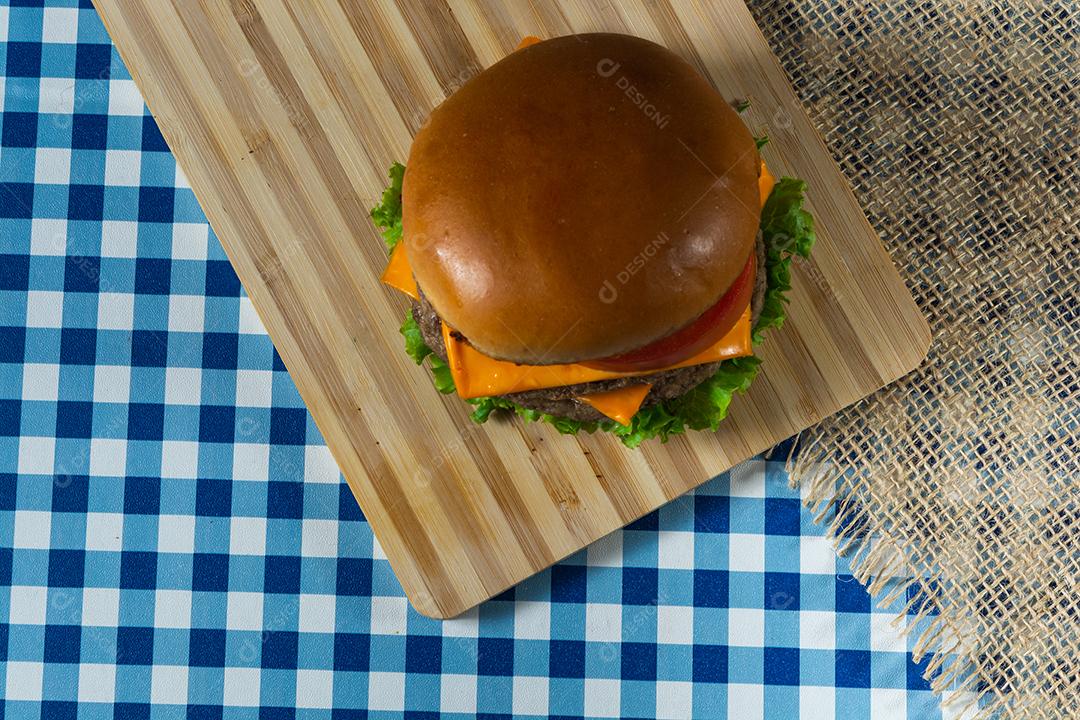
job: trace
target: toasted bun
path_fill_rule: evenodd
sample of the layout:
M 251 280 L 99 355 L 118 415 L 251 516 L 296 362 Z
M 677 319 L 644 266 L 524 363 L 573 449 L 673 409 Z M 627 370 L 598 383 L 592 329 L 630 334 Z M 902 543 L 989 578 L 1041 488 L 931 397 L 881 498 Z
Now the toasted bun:
M 416 280 L 440 316 L 481 351 L 493 357 L 531 364 L 574 362 L 619 354 L 658 340 L 693 321 L 722 296 L 742 270 L 753 248 L 760 215 L 757 179 L 760 160 L 753 139 L 732 108 L 690 65 L 663 47 L 643 39 L 613 34 L 587 34 L 553 39 L 519 50 L 473 78 L 434 111 L 412 144 L 403 187 L 404 243 Z

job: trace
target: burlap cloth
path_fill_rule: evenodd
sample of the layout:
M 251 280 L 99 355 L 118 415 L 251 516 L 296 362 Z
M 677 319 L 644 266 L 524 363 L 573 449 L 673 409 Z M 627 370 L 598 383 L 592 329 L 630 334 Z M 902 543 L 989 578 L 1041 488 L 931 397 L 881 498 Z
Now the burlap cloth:
M 885 600 L 915 584 L 911 608 L 924 614 L 916 654 L 932 653 L 929 675 L 947 702 L 979 700 L 982 715 L 1015 718 L 1080 718 L 1080 472 L 1078 465 L 1080 226 L 1078 222 L 1080 15 L 1076 3 L 940 2 L 852 2 L 751 0 L 751 9 L 935 332 L 929 358 L 920 370 L 805 433 L 792 469 L 795 480 L 809 486 L 810 504 L 830 520 L 840 543 L 853 553 L 859 575 Z

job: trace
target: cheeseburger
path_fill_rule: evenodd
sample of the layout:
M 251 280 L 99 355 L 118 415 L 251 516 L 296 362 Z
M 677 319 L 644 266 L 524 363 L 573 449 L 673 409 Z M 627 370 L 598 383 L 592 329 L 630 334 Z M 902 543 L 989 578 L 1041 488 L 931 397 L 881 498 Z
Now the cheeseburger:
M 406 164 L 391 168 L 391 185 L 372 214 L 391 254 L 382 280 L 413 299 L 402 329 L 407 351 L 418 364 L 427 362 L 439 391 L 457 394 L 473 405 L 472 419 L 484 423 L 494 411 L 512 411 L 526 420 L 544 420 L 564 433 L 609 431 L 632 447 L 651 437 L 666 438 L 689 429 L 717 429 L 735 392 L 747 389 L 759 366 L 753 350 L 765 329 L 783 324 L 791 255 L 807 255 L 813 242 L 812 219 L 802 208 L 804 183 L 771 175 L 758 152 L 766 140 L 752 136 L 733 107 L 691 65 L 658 44 L 618 34 L 585 34 L 540 41 L 528 37 L 516 51 L 467 82 L 433 111 L 416 135 Z

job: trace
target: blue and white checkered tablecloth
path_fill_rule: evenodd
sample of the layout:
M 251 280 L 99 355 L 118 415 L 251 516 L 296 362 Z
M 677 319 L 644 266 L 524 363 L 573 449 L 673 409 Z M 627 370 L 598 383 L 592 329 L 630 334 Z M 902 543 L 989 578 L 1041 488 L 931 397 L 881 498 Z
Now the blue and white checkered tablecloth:
M 191 720 L 511 715 L 773 718 L 936 718 L 942 715 L 891 620 L 899 607 L 878 611 L 801 507 L 779 464 L 748 463 L 456 620 L 438 623 L 412 611 L 184 179 L 89 2 L 0 2 L 0 677 L 2 720 Z

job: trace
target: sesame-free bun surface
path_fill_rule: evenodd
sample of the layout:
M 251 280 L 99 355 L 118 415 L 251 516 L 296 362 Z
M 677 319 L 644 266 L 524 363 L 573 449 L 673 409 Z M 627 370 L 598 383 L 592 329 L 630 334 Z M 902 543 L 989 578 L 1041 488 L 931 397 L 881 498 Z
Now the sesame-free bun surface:
M 574 362 L 622 353 L 657 340 L 692 322 L 723 295 L 743 268 L 753 248 L 761 211 L 757 183 L 759 159 L 753 139 L 730 105 L 690 65 L 665 48 L 642 39 L 613 33 L 559 37 L 516 51 L 469 81 L 436 109 L 414 139 L 403 183 L 404 242 L 417 282 L 439 315 L 478 349 L 493 357 L 531 364 Z

